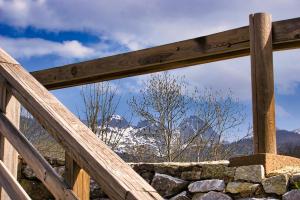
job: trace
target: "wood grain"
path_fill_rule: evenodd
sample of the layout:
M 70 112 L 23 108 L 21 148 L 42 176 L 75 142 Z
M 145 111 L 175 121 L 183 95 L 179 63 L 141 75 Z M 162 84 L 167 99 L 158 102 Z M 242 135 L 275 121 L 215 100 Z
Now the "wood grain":
M 77 196 L 80 200 L 89 200 L 90 198 L 90 176 L 82 169 L 80 167 L 72 157 L 67 153 L 65 153 L 65 179 L 67 182 L 71 187 L 73 191 Z
M 251 57 L 252 91 L 253 114 L 254 146 L 254 153 L 270 153 L 277 154 L 276 143 L 275 111 L 274 86 L 273 57 L 272 42 L 272 26 L 271 15 L 264 13 L 258 13 L 249 16 L 250 22 L 250 41 Z
M 11 199 L 16 200 L 29 200 L 31 199 L 24 190 L 15 178 L 10 172 L 10 170 L 6 168 L 5 164 L 1 161 L 0 162 L 0 184 L 5 190 Z
M 192 39 L 146 49 L 83 62 L 32 72 L 33 76 L 43 84 L 47 89 L 56 89 L 96 82 L 121 78 L 172 69 L 222 60 L 245 56 L 249 55 L 250 51 L 249 38 L 249 27 L 247 26 Z M 273 22 L 273 50 L 283 50 L 296 48 L 300 48 L 300 18 Z
M 12 89 L 12 93 L 43 126 L 64 148 L 78 164 L 78 165 L 89 173 L 111 199 L 137 199 L 149 200 L 158 199 L 162 199 L 152 187 L 106 145 L 87 127 L 63 105 L 44 87 L 18 64 L 0 63 L 0 73 L 8 82 Z
M 0 113 L 0 131 L 2 135 L 6 137 L 9 141 L 21 155 L 26 162 L 34 172 L 36 176 L 46 187 L 54 196 L 57 199 L 66 199 L 73 200 L 78 199 L 75 194 L 71 191 L 67 185 L 63 180 L 55 171 L 51 166 L 45 159 L 26 138 L 10 121 L 6 116 Z
M 20 105 L 18 101 L 11 94 L 7 89 L 6 81 L 2 78 L 0 78 L 0 109 L 11 121 L 17 128 L 19 128 L 20 120 Z M 0 158 L 12 175 L 16 178 L 17 178 L 18 165 L 18 153 L 6 138 L 2 135 L 0 135 Z M 8 200 L 10 199 L 7 193 L 1 188 L 0 191 L 0 199 L 3 200 Z M 5 54 L 5 60 L 9 59 L 14 62 L 13 58 L 9 58 L 9 55 Z

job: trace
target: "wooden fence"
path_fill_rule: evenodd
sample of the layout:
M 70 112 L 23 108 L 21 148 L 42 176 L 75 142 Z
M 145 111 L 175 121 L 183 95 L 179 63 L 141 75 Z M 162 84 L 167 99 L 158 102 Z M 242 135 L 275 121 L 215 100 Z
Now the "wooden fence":
M 250 15 L 250 26 L 243 27 L 193 39 L 123 54 L 48 69 L 29 73 L 25 71 L 19 63 L 2 50 L 0 52 L 0 72 L 1 76 L 0 89 L 0 130 L 1 134 L 0 153 L 0 184 L 5 191 L 1 190 L 1 199 L 30 199 L 16 180 L 17 160 L 17 151 L 21 155 L 52 194 L 58 199 L 89 199 L 89 173 L 111 199 L 138 199 L 142 200 L 153 199 L 162 199 L 152 187 L 138 175 L 120 158 L 103 143 L 97 139 L 95 135 L 47 90 L 50 90 L 144 74 L 194 65 L 251 55 L 251 66 L 253 109 L 254 143 L 255 155 L 262 157 L 263 161 L 255 161 L 256 157 L 239 158 L 231 161 L 237 165 L 242 161 L 247 164 L 264 162 L 266 169 L 271 169 L 268 164 L 266 156 L 276 154 L 275 111 L 273 68 L 272 55 L 273 51 L 292 49 L 300 47 L 300 18 L 291 19 L 272 23 L 270 15 L 262 13 Z M 18 129 L 19 124 L 20 106 L 19 102 L 23 104 L 42 125 L 62 146 L 66 151 L 66 177 L 65 181 L 57 174 L 39 153 L 28 141 Z M 288 159 L 291 165 L 300 163 L 297 159 L 286 157 L 280 160 Z

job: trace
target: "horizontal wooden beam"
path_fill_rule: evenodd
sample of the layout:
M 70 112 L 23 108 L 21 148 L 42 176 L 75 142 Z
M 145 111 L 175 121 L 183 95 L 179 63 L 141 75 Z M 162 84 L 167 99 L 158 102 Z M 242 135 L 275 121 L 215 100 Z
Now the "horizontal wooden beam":
M 55 96 L 52 94 L 18 64 L 12 60 L 8 59 L 4 62 L 1 62 L 1 53 L 0 56 L 0 74 L 3 76 L 10 86 L 12 93 L 39 122 L 62 146 L 76 162 L 82 168 L 99 184 L 104 191 L 111 199 L 120 200 L 128 199 L 135 200 L 163 200 L 155 190 L 115 153 L 106 145 L 84 124 L 71 112 L 57 100 Z
M 78 199 L 74 193 L 69 188 L 69 187 L 55 171 L 51 166 L 39 152 L 30 143 L 26 138 L 10 121 L 3 113 L 0 113 L 0 131 L 3 136 L 5 136 L 8 140 L 15 148 L 21 155 L 28 164 L 32 169 L 38 178 L 54 196 L 57 199 L 63 199 L 74 200 Z
M 6 167 L 2 161 L 0 159 L 0 184 L 4 189 L 7 193 L 11 199 L 16 200 L 29 200 L 31 199 L 25 191 L 18 182 L 13 176 L 10 172 Z
M 250 50 L 249 39 L 249 27 L 247 26 L 214 34 L 152 48 L 101 58 L 79 63 L 71 64 L 39 71 L 32 72 L 32 75 L 48 89 L 56 89 L 97 82 L 121 78 L 161 71 L 185 67 L 193 65 L 206 63 L 249 55 Z M 300 18 L 286 20 L 273 22 L 273 49 L 277 51 L 296 48 L 300 48 Z

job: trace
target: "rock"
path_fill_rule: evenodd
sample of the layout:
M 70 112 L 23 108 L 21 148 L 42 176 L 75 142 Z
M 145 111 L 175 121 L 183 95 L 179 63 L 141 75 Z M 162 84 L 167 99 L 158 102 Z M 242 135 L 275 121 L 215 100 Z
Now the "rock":
M 273 193 L 279 195 L 281 195 L 285 193 L 287 189 L 288 181 L 288 176 L 283 174 L 284 175 L 279 175 L 264 179 L 262 182 L 263 187 L 266 193 Z
M 28 179 L 37 179 L 35 174 L 33 170 L 27 165 L 23 166 L 22 167 L 22 175 Z
M 280 199 L 270 198 L 242 198 L 240 199 L 237 200 L 278 200 Z
M 153 179 L 151 184 L 157 191 L 161 196 L 166 197 L 172 196 L 177 194 L 187 187 L 188 183 L 189 182 L 164 174 L 162 174 L 156 173 Z
M 193 181 L 202 179 L 201 178 L 201 171 L 185 171 L 181 173 L 181 179 Z
M 248 166 L 245 166 L 237 167 L 234 178 L 236 180 L 243 180 L 252 182 L 256 183 L 260 183 L 265 177 L 264 167 L 261 165 L 252 165 Z
M 195 199 L 193 196 L 192 200 L 231 200 L 233 199 L 229 196 L 223 193 L 219 192 L 210 191 L 210 192 L 203 194 L 204 195 L 195 196 Z
M 170 199 L 171 200 L 189 200 L 191 199 L 187 196 L 187 192 L 185 191 L 182 192 L 175 196 Z
M 234 177 L 235 172 L 235 168 L 231 167 L 228 167 L 227 164 L 207 164 L 202 166 L 202 171 L 201 178 L 206 179 L 230 179 Z
M 300 173 L 296 173 L 298 174 L 293 174 L 290 178 L 290 183 L 292 187 L 296 189 L 300 189 Z
M 223 191 L 225 188 L 225 182 L 222 180 L 214 179 L 210 179 L 212 180 L 207 180 L 199 181 L 191 183 L 188 187 L 189 192 L 194 193 L 202 192 L 217 191 Z
M 257 184 L 250 183 L 244 182 L 230 182 L 228 184 L 227 183 L 226 192 L 233 193 L 231 194 L 246 193 L 255 193 L 255 192 L 259 187 L 261 185 Z
M 284 194 L 282 197 L 283 200 L 299 200 L 300 198 L 300 190 L 296 189 L 295 189 L 293 190 L 292 190 Z

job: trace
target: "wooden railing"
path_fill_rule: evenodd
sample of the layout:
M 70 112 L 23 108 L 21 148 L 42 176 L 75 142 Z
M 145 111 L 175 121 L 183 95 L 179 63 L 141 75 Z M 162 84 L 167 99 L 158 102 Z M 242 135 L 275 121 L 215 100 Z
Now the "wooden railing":
M 63 105 L 44 87 L 30 74 L 23 69 L 20 64 L 10 57 L 3 51 L 1 51 L 0 58 L 0 72 L 1 76 L 5 81 L 3 85 L 7 92 L 17 98 L 18 100 L 40 123 L 64 148 L 76 163 L 97 181 L 110 198 L 115 199 L 162 199 L 153 188 L 130 167 L 102 142 L 98 139 L 92 131 L 87 127 Z M 70 188 L 27 140 L 4 114 L 0 114 L 0 133 L 12 144 L 34 171 L 39 179 L 43 182 L 50 192 L 58 199 L 77 199 L 76 195 L 67 188 Z M 21 194 L 22 190 L 4 190 L 15 199 L 22 199 L 12 195 L 16 192 Z M 11 175 L 0 177 L 5 182 L 12 186 Z M 7 170 L 1 170 L 0 164 L 0 172 L 3 171 L 3 174 L 7 175 Z M 15 188 L 21 188 L 15 181 Z
M 274 91 L 272 51 L 300 48 L 300 18 L 285 20 L 272 23 L 269 15 L 265 14 L 250 15 L 250 32 L 248 26 L 193 39 L 147 49 L 49 69 L 29 73 L 24 70 L 19 63 L 2 50 L 0 52 L 0 110 L 0 130 L 1 134 L 0 153 L 0 184 L 12 199 L 30 199 L 19 184 L 13 177 L 16 177 L 17 155 L 16 151 L 20 153 L 51 193 L 58 199 L 88 199 L 89 179 L 85 171 L 99 183 L 101 187 L 111 199 L 138 199 L 142 200 L 153 199 L 162 199 L 156 191 L 101 141 L 75 116 L 52 95 L 48 90 L 61 88 L 155 72 L 244 56 L 251 54 L 252 64 L 252 70 L 254 141 L 255 153 L 269 153 L 276 154 L 274 101 Z M 24 105 L 39 122 L 57 141 L 66 151 L 66 165 L 67 175 L 65 181 L 57 174 L 33 146 L 28 141 L 18 129 L 19 123 L 20 103 Z M 1 190 L 1 199 L 8 199 L 5 192 Z

